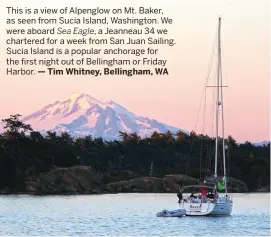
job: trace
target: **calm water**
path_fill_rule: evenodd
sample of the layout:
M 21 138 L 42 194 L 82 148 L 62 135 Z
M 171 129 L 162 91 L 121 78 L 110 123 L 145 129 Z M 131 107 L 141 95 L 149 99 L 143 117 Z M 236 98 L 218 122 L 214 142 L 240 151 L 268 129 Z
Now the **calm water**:
M 228 217 L 194 217 L 168 218 L 156 217 L 156 213 L 164 209 L 174 209 L 178 207 L 177 202 L 177 198 L 175 194 L 113 194 L 111 195 L 79 196 L 58 196 L 34 197 L 25 195 L 15 196 L 0 196 L 0 235 L 46 235 L 77 236 L 81 235 L 90 236 L 95 235 L 103 236 L 107 235 L 124 236 L 169 236 L 192 235 L 196 236 L 209 235 L 215 236 L 222 235 L 254 235 L 258 236 L 262 235 L 269 236 L 270 230 L 270 194 L 234 194 L 233 199 L 234 203 L 232 216 Z

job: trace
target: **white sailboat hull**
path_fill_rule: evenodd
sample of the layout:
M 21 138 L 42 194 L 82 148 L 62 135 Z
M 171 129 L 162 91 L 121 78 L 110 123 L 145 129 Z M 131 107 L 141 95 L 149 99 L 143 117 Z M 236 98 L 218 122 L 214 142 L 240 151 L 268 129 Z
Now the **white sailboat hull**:
M 227 216 L 231 215 L 232 209 L 232 202 L 231 200 L 227 200 L 227 202 L 223 203 L 216 203 L 214 208 L 212 212 L 209 214 L 212 216 Z
M 227 216 L 231 215 L 232 209 L 232 201 L 230 200 L 225 201 L 227 202 L 208 203 L 183 203 L 179 206 L 181 206 L 181 208 L 185 209 L 187 217 L 188 216 Z
M 208 215 L 214 210 L 215 206 L 215 204 L 211 203 L 182 203 L 181 209 L 182 208 L 186 210 L 186 215 L 189 216 L 204 216 Z

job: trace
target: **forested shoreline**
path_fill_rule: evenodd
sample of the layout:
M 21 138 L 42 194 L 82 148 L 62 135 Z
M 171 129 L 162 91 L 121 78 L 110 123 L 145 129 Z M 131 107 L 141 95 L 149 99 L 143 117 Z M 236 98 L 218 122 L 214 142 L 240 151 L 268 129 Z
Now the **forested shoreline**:
M 96 171 L 108 175 L 107 183 L 121 181 L 130 179 L 123 175 L 124 171 L 133 173 L 138 177 L 144 177 L 151 176 L 161 178 L 171 174 L 181 174 L 192 177 L 196 179 L 200 179 L 212 171 L 214 162 L 212 158 L 214 140 L 205 135 L 197 134 L 193 132 L 189 135 L 179 131 L 176 135 L 169 132 L 162 134 L 155 132 L 148 138 L 141 138 L 136 133 L 128 134 L 120 132 L 120 140 L 116 141 L 106 141 L 101 138 L 95 138 L 88 136 L 81 138 L 74 138 L 65 132 L 59 135 L 54 132 L 48 131 L 45 136 L 38 132 L 33 130 L 30 125 L 23 123 L 20 119 L 20 115 L 16 114 L 7 119 L 2 120 L 5 124 L 5 130 L 0 136 L 0 191 L 6 190 L 10 193 L 14 193 L 25 192 L 25 181 L 38 176 L 43 173 L 47 173 L 56 168 L 66 168 L 80 165 L 90 167 Z M 264 188 L 269 192 L 270 178 L 270 144 L 262 146 L 255 146 L 249 142 L 242 144 L 237 144 L 233 137 L 229 136 L 226 140 L 227 149 L 227 168 L 229 172 L 227 175 L 246 184 L 249 192 L 254 192 Z M 219 164 L 219 172 L 221 172 L 221 161 Z

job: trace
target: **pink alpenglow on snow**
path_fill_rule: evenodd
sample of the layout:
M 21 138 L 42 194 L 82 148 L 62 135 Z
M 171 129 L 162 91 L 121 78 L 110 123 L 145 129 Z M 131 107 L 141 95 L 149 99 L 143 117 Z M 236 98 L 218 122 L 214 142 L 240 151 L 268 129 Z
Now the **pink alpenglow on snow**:
M 181 129 L 176 128 L 146 117 L 138 116 L 113 101 L 100 101 L 86 94 L 75 93 L 66 100 L 62 101 L 57 101 L 23 118 L 23 122 L 30 124 L 35 130 L 42 131 L 46 131 L 50 130 L 59 133 L 65 131 L 74 136 L 82 136 L 91 135 L 97 137 L 101 137 L 107 140 L 119 139 L 119 131 L 121 131 L 129 134 L 134 132 L 143 137 L 149 136 L 155 131 L 162 133 L 169 131 L 175 133 Z

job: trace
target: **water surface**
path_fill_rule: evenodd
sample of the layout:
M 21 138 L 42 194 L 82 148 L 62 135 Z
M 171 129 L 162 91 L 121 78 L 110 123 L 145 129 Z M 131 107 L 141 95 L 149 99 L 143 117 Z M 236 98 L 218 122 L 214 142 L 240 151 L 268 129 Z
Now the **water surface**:
M 168 218 L 156 217 L 156 213 L 164 209 L 178 209 L 177 198 L 176 194 L 109 194 L 107 195 L 60 196 L 46 196 L 40 197 L 24 195 L 4 196 L 0 196 L 0 235 L 21 236 L 25 235 L 30 236 L 42 236 L 46 235 L 71 236 L 103 236 L 107 235 L 124 236 L 179 236 L 188 235 L 199 236 L 207 235 L 211 236 L 232 235 L 270 236 L 270 194 L 233 194 L 233 211 L 231 216 L 227 217 L 192 217 Z

